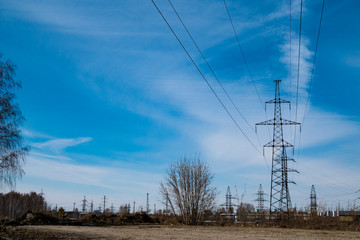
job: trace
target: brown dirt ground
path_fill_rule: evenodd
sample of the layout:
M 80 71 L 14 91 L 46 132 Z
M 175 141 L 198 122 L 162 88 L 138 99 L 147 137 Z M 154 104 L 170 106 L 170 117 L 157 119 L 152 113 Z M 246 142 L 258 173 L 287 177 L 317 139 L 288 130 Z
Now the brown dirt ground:
M 127 226 L 96 227 L 80 226 L 51 226 L 30 226 L 14 227 L 10 230 L 15 234 L 8 238 L 2 238 L 0 235 L 0 239 L 81 239 L 162 239 L 192 239 L 196 240 L 215 239 L 261 239 L 265 240 L 280 239 L 303 240 L 312 239 L 327 240 L 360 239 L 360 232 L 331 231 L 319 230 L 286 229 L 284 228 L 266 228 L 227 226 L 223 227 L 217 226 L 171 226 L 149 225 Z

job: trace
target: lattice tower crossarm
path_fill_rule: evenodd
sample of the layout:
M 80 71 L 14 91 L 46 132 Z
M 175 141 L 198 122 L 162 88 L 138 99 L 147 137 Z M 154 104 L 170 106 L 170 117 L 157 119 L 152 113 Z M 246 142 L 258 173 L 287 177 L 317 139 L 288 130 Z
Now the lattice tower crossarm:
M 291 206 L 291 200 L 288 185 L 288 183 L 295 183 L 288 180 L 288 172 L 298 172 L 295 170 L 288 168 L 288 161 L 295 161 L 287 156 L 286 148 L 294 146 L 292 144 L 284 140 L 283 125 L 300 125 L 300 123 L 288 120 L 282 118 L 281 104 L 285 103 L 290 104 L 290 102 L 286 100 L 280 99 L 280 84 L 281 80 L 274 80 L 275 84 L 275 98 L 271 100 L 266 102 L 266 104 L 274 104 L 274 118 L 269 120 L 264 121 L 256 124 L 255 127 L 258 125 L 273 125 L 273 139 L 268 143 L 263 146 L 272 148 L 272 165 L 271 178 L 270 201 L 270 215 L 273 211 L 276 213 L 288 213 Z

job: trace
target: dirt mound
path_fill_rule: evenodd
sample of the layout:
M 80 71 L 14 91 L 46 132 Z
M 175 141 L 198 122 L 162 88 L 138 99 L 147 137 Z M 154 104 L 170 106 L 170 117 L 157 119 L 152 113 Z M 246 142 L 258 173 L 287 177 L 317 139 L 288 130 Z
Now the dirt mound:
M 8 223 L 8 224 L 5 225 L 10 225 L 14 226 L 19 225 L 54 225 L 59 223 L 57 222 L 59 222 L 57 217 L 49 213 L 39 212 L 34 213 L 30 212 L 28 212 L 24 214 L 24 215 L 17 219 Z
M 155 222 L 148 214 L 144 213 L 138 213 L 134 214 L 89 214 L 85 216 L 81 219 L 84 225 L 93 225 L 97 226 L 112 225 L 123 225 L 148 224 L 155 223 Z

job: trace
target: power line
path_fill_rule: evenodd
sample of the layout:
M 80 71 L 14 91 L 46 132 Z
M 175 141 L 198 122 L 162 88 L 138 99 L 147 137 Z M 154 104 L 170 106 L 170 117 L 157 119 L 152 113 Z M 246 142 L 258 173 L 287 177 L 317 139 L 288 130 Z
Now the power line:
M 289 35 L 289 40 L 290 44 L 289 49 L 289 73 L 290 95 L 290 101 L 292 101 L 292 25 L 292 10 L 291 5 L 292 7 L 292 1 L 290 0 L 290 13 L 289 26 L 290 30 Z M 291 118 L 291 113 L 290 116 Z
M 268 119 L 267 113 L 266 110 L 266 106 L 263 102 L 258 91 L 253 78 L 248 64 L 239 39 L 232 20 L 231 16 L 226 3 L 226 0 L 224 0 L 224 3 L 228 17 L 230 22 L 235 36 L 240 50 L 244 61 L 248 72 L 251 79 L 257 95 L 260 102 L 265 112 L 266 119 Z M 271 139 L 270 129 L 268 125 L 268 129 L 269 139 Z M 260 144 L 260 141 L 259 142 Z
M 318 187 L 317 191 L 321 193 L 321 197 L 326 197 L 328 200 L 328 198 L 337 199 L 337 200 L 342 197 L 347 196 L 353 195 L 356 193 L 354 192 L 339 193 L 335 194 L 332 192 L 325 191 L 323 188 L 319 187 Z M 305 193 L 306 191 L 307 193 L 309 188 L 308 185 L 296 184 L 296 186 L 301 188 L 305 190 Z M 298 188 L 295 192 L 304 192 L 304 191 L 300 191 Z
M 324 179 L 334 180 L 333 181 L 327 181 L 331 186 L 336 186 L 336 185 L 340 188 L 344 188 L 344 185 L 349 188 L 354 188 L 354 186 L 352 186 L 345 182 L 338 179 L 334 179 L 334 176 L 329 176 L 322 173 L 324 172 L 317 171 L 313 168 L 309 167 L 303 163 L 298 162 L 298 164 L 307 169 L 306 174 L 312 175 L 308 172 L 311 171 L 316 174 L 317 178 L 320 179 L 321 179 L 320 176 L 321 176 L 325 177 L 323 179 L 321 180 L 325 183 L 325 180 L 323 180 Z M 312 176 L 314 176 L 313 174 Z
M 237 122 L 229 111 L 214 90 L 208 81 L 195 62 L 185 47 L 172 28 L 154 1 L 155 0 L 151 0 L 154 5 L 165 22 L 175 37 L 182 47 L 185 52 L 204 80 L 215 96 L 237 127 L 247 140 L 253 147 L 257 152 L 262 155 L 261 151 L 260 151 L 248 137 L 241 128 Z
M 203 54 L 203 53 L 198 45 L 194 39 L 180 16 L 170 0 L 168 0 L 168 1 L 179 20 L 189 36 L 195 46 L 210 70 L 213 75 L 232 104 L 240 115 L 250 128 L 251 129 L 254 131 L 255 130 L 250 124 L 238 108 L 226 90 L 223 86 L 221 82 L 210 65 Z M 267 160 L 265 156 L 263 156 L 267 167 L 270 172 L 270 169 Z M 261 146 L 261 145 L 258 134 L 255 131 L 260 148 Z
M 292 0 L 290 0 L 290 7 L 289 30 L 289 43 L 290 41 L 289 50 L 289 82 L 290 94 L 289 99 L 291 103 L 292 101 Z M 290 107 L 289 111 L 290 121 L 292 118 L 291 107 Z M 292 129 L 290 129 L 290 139 L 292 139 Z
M 302 14 L 303 0 L 301 0 L 300 14 L 300 18 L 299 35 L 299 40 L 298 53 L 298 57 L 297 82 L 296 99 L 295 119 L 296 122 L 297 120 L 298 104 L 299 86 L 300 73 L 301 47 L 301 40 L 302 22 Z M 294 148 L 296 144 L 296 127 L 295 125 L 294 140 Z M 301 138 L 301 127 L 300 129 L 300 140 Z M 298 151 L 298 159 L 299 157 L 299 149 Z M 299 144 L 300 146 L 300 141 Z
M 296 104 L 295 117 L 295 121 L 297 121 L 298 103 L 299 84 L 300 72 L 301 48 L 301 40 L 302 22 L 302 12 L 303 0 L 301 0 L 300 17 L 300 22 L 299 35 L 299 39 L 298 56 L 298 61 L 297 78 L 297 83 L 296 100 Z M 295 137 L 296 139 L 296 130 L 295 132 Z M 295 139 L 294 141 L 295 144 Z
M 318 45 L 319 41 L 320 33 L 322 22 L 324 8 L 325 4 L 325 0 L 323 0 L 321 12 L 320 20 L 317 37 L 315 51 L 313 63 L 312 69 L 309 86 L 308 89 L 308 94 L 305 109 L 303 120 L 303 124 L 304 123 L 308 106 L 310 95 L 312 83 L 315 66 L 315 65 L 317 54 Z
M 233 30 L 239 47 L 244 61 L 248 72 L 251 79 L 257 95 L 261 104 L 265 111 L 265 106 L 259 94 L 258 90 L 256 86 L 252 75 L 244 53 L 239 40 L 238 35 L 235 29 L 231 16 L 226 3 L 226 0 L 224 0 L 224 3 L 227 13 L 229 19 Z
M 320 19 L 320 21 L 317 36 L 315 50 L 314 58 L 313 63 L 312 69 L 309 86 L 307 91 L 308 93 L 305 108 L 303 119 L 303 123 L 302 121 L 303 125 L 305 120 L 309 101 L 310 95 L 312 83 L 315 66 L 317 54 L 318 45 L 319 41 L 320 33 L 322 24 L 323 12 L 324 12 L 325 0 L 323 0 L 321 12 Z M 301 134 L 300 132 L 299 142 L 298 157 L 298 161 L 300 158 L 300 150 L 301 138 Z
M 191 39 L 193 43 L 197 49 L 199 53 L 207 65 L 213 75 L 230 101 L 242 118 L 250 128 L 254 131 L 254 129 L 248 121 L 240 111 L 228 93 L 215 73 L 203 54 L 201 50 L 194 39 L 184 23 L 173 5 L 170 0 L 168 0 L 168 1 L 175 13 L 182 25 Z

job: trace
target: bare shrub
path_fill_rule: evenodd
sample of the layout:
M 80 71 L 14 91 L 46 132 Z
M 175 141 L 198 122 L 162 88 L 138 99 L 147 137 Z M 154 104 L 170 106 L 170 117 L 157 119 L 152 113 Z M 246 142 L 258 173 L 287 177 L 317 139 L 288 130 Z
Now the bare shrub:
M 178 214 L 181 218 L 182 222 L 186 224 L 198 224 L 201 219 L 202 213 L 213 209 L 216 196 L 217 195 L 216 188 L 211 186 L 214 176 L 209 167 L 206 163 L 201 161 L 197 156 L 191 159 L 185 157 L 172 164 L 168 169 L 164 181 L 160 185 L 160 194 L 161 194 L 165 204 L 169 204 L 172 211 L 172 213 Z

